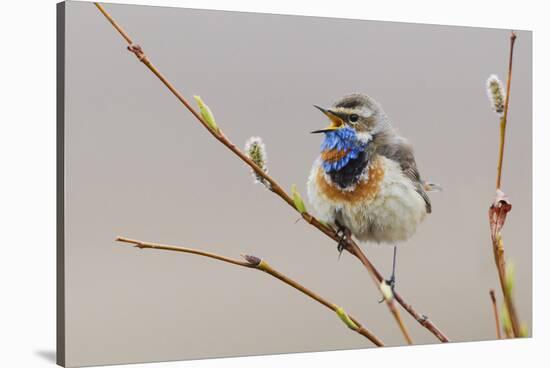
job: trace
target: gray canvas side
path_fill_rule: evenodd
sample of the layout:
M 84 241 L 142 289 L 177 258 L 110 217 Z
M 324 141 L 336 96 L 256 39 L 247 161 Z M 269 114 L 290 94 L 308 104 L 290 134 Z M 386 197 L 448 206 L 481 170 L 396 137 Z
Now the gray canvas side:
M 57 246 L 56 255 L 56 355 L 56 361 L 58 365 L 65 366 L 65 281 L 64 216 L 64 120 L 65 116 L 64 112 L 65 82 L 65 2 L 61 2 L 56 5 L 56 61 L 56 76 L 57 80 L 56 91 L 56 181 L 56 242 Z

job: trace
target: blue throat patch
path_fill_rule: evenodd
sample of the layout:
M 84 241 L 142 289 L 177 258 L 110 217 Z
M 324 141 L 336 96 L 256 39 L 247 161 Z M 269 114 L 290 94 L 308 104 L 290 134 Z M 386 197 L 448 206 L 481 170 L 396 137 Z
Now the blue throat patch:
M 367 144 L 360 142 L 357 138 L 356 131 L 350 127 L 346 127 L 331 131 L 325 133 L 325 138 L 321 145 L 321 150 L 322 152 L 334 150 L 343 151 L 347 151 L 346 155 L 336 161 L 322 161 L 322 166 L 325 172 L 327 173 L 340 170 L 349 163 L 349 161 L 358 157 L 360 153 L 364 151 L 367 146 Z

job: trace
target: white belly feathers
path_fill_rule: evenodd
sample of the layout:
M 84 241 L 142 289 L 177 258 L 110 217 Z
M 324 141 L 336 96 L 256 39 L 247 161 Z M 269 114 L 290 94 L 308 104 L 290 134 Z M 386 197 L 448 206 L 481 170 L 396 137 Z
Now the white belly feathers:
M 413 184 L 403 173 L 398 163 L 383 156 L 377 156 L 369 166 L 368 172 L 360 180 L 354 188 L 343 191 L 330 181 L 329 177 L 325 174 L 318 159 L 314 164 L 308 182 L 308 198 L 320 219 L 331 224 L 339 223 L 347 227 L 356 238 L 361 241 L 368 241 L 394 243 L 406 240 L 414 234 L 417 227 L 426 215 L 426 206 L 422 197 L 417 193 Z

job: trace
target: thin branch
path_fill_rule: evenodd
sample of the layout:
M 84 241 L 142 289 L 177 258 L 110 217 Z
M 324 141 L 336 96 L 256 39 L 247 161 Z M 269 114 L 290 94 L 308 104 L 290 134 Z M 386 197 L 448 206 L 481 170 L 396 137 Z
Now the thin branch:
M 516 35 L 512 30 L 510 38 L 510 45 L 508 71 L 504 111 L 500 121 L 500 137 L 496 189 L 496 198 L 489 210 L 491 237 L 495 262 L 497 269 L 502 292 L 504 297 L 504 301 L 509 315 L 512 327 L 512 332 L 515 337 L 519 337 L 521 333 L 519 319 L 513 298 L 511 288 L 506 286 L 506 266 L 503 242 L 501 232 L 505 222 L 507 214 L 511 210 L 512 206 L 507 197 L 501 190 L 501 182 L 503 158 L 509 104 L 512 73 L 512 67 L 514 46 L 516 38 Z
M 498 159 L 497 171 L 496 188 L 499 189 L 501 188 L 501 183 L 503 160 L 504 151 L 507 120 L 508 113 L 510 92 L 512 73 L 513 54 L 515 41 L 517 37 L 515 33 L 512 30 L 510 38 L 509 65 L 508 63 L 508 75 L 506 85 L 506 91 L 504 108 L 504 112 L 501 118 L 500 123 L 500 137 Z
M 347 250 L 352 254 L 356 256 L 367 269 L 373 280 L 377 285 L 385 301 L 387 306 L 392 314 L 398 325 L 405 339 L 408 344 L 413 344 L 412 339 L 402 319 L 398 309 L 396 308 L 395 303 L 396 298 L 397 294 L 392 291 L 392 295 L 388 299 L 380 289 L 380 285 L 386 282 L 382 276 L 374 267 L 356 243 L 347 239 L 349 243 Z
M 378 347 L 384 346 L 383 342 L 375 335 L 350 315 L 345 313 L 342 308 L 317 294 L 275 269 L 264 260 L 252 255 L 243 255 L 245 261 L 230 258 L 216 254 L 195 249 L 147 242 L 123 237 L 117 237 L 116 240 L 123 243 L 132 244 L 141 249 L 155 249 L 173 251 L 199 255 L 242 267 L 259 270 L 266 273 L 299 291 L 336 313 L 350 329 L 360 334 L 365 337 Z
M 514 338 L 513 331 L 510 330 L 505 328 L 504 331 L 506 338 L 510 339 L 513 338 Z
M 407 344 L 412 345 L 413 341 L 406 327 L 396 306 L 394 300 L 394 298 L 390 298 L 392 299 L 388 302 L 388 306 L 391 312 L 396 320 L 401 331 L 407 343 Z
M 94 3 L 101 12 L 122 36 L 128 44 L 128 50 L 134 53 L 138 59 L 152 72 L 158 77 L 161 81 L 191 113 L 217 140 L 228 148 L 243 161 L 256 173 L 270 183 L 270 189 L 294 209 L 298 211 L 292 199 L 273 178 L 268 175 L 230 141 L 225 136 L 221 131 L 212 129 L 204 120 L 201 116 L 187 101 L 183 96 L 158 70 L 150 61 L 139 45 L 134 44 L 132 40 L 128 35 L 99 3 Z M 441 342 L 447 342 L 450 340 L 435 325 L 424 316 L 415 311 L 411 305 L 405 302 L 401 296 L 395 293 L 394 298 L 400 304 L 423 326 L 435 335 Z M 350 240 L 346 250 L 359 259 L 368 271 L 371 277 L 376 284 L 380 292 L 380 284 L 384 279 L 353 240 Z M 307 222 L 315 227 L 335 241 L 339 242 L 340 238 L 332 228 L 322 223 L 310 214 L 306 212 L 300 214 Z M 395 308 L 396 312 L 391 313 L 395 316 L 401 330 L 405 329 L 403 322 L 399 315 L 399 313 Z M 386 303 L 391 311 L 390 300 Z
M 495 291 L 492 288 L 490 291 L 490 296 L 492 304 L 493 311 L 495 319 L 496 331 L 496 335 L 498 339 L 502 339 L 501 331 L 500 322 L 497 304 L 496 301 Z
M 497 192 L 497 196 L 494 202 L 489 209 L 489 214 L 492 244 L 495 263 L 499 277 L 499 281 L 512 327 L 512 332 L 515 337 L 520 336 L 520 324 L 512 294 L 512 288 L 507 286 L 506 263 L 504 253 L 504 247 L 501 232 L 504 225 L 507 214 L 512 207 L 506 195 L 499 189 Z

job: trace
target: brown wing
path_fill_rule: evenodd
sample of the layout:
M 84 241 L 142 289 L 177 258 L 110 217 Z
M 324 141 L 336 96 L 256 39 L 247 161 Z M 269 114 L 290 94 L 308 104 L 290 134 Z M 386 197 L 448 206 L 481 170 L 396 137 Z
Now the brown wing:
M 431 213 L 431 202 L 425 190 L 416 164 L 412 147 L 406 140 L 400 137 L 395 137 L 392 141 L 379 145 L 375 152 L 399 163 L 403 172 L 412 182 L 416 190 L 421 196 L 424 199 L 427 213 Z

